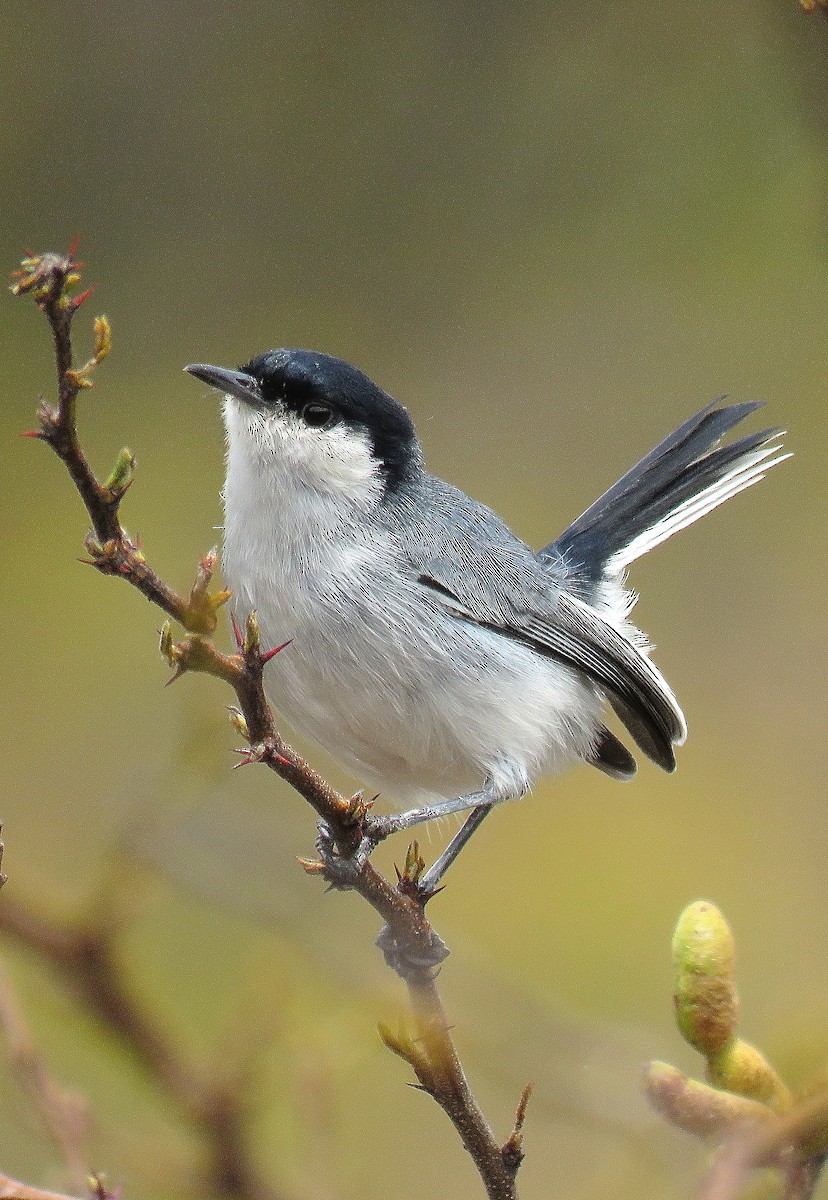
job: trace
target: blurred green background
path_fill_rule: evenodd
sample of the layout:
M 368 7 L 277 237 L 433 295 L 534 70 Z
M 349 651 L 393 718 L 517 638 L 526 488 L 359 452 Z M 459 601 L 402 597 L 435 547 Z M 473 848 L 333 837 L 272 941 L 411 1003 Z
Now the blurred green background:
M 505 1138 L 521 1086 L 535 1078 L 522 1197 L 684 1197 L 705 1160 L 689 1140 L 663 1129 L 639 1097 L 640 1064 L 654 1056 L 698 1069 L 671 1024 L 669 935 L 682 905 L 702 895 L 721 905 L 737 932 L 745 1031 L 797 1082 L 828 1059 L 828 888 L 826 884 L 824 559 L 828 128 L 828 23 L 789 0 L 595 4 L 392 4 L 118 2 L 2 6 L 2 256 L 11 271 L 24 247 L 64 249 L 77 232 L 97 293 L 76 324 L 79 354 L 93 308 L 112 317 L 116 348 L 82 403 L 82 437 L 102 473 L 127 443 L 140 465 L 122 514 L 160 572 L 183 589 L 221 520 L 222 436 L 217 406 L 180 369 L 189 361 L 235 364 L 272 345 L 312 346 L 354 360 L 412 410 L 432 469 L 496 508 L 530 544 L 545 543 L 672 426 L 718 394 L 767 401 L 766 422 L 787 426 L 794 461 L 636 566 L 637 615 L 687 713 L 691 734 L 672 779 L 646 763 L 630 788 L 578 769 L 492 816 L 460 863 L 431 915 L 454 951 L 442 979 L 460 1050 L 489 1117 Z M 80 914 L 115 871 L 130 918 L 121 944 L 133 986 L 195 1060 L 228 1074 L 247 1057 L 256 1061 L 251 1153 L 286 1200 L 481 1195 L 481 1186 L 447 1121 L 377 1040 L 376 1020 L 394 1021 L 406 998 L 373 949 L 377 918 L 358 898 L 327 894 L 294 863 L 313 846 L 311 812 L 265 770 L 230 773 L 229 693 L 213 680 L 188 678 L 168 691 L 155 640 L 161 617 L 136 594 L 76 563 L 88 523 L 61 467 L 40 445 L 16 439 L 53 381 L 47 328 L 29 301 L 4 305 L 2 430 L 5 776 L 2 804 L 9 896 L 60 919 Z M 94 1114 L 91 1159 L 134 1200 L 199 1195 L 195 1136 L 51 974 L 18 947 L 0 945 L 41 1050 L 58 1079 L 86 1094 Z M 0 1069 L 0 1169 L 32 1183 L 68 1187 L 65 1169 L 6 1068 Z M 405 853 L 402 840 L 377 855 L 387 869 Z M 311 748 L 313 760 L 344 786 L 355 786 Z

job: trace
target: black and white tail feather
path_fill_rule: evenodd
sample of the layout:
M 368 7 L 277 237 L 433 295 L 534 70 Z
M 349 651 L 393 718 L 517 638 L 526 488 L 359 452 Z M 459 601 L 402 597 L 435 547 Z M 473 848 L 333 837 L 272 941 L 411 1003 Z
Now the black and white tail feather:
M 715 449 L 726 434 L 761 405 L 760 401 L 721 407 L 718 399 L 679 426 L 587 509 L 560 537 L 539 552 L 539 558 L 564 559 L 570 569 L 578 570 L 593 586 L 608 578 L 617 579 L 632 562 L 741 491 L 759 481 L 770 468 L 791 455 L 781 452 L 781 429 L 770 428 Z
M 566 605 L 574 610 L 573 617 L 598 601 L 604 588 L 623 586 L 626 569 L 632 562 L 735 495 L 761 480 L 769 469 L 790 456 L 781 450 L 781 429 L 767 429 L 722 446 L 717 445 L 726 434 L 761 405 L 755 402 L 722 407 L 716 400 L 671 433 L 584 512 L 561 536 L 538 552 L 539 560 L 566 572 L 569 595 Z M 645 669 L 643 706 L 640 694 L 626 697 L 613 686 L 605 691 L 611 704 L 640 748 L 665 770 L 675 769 L 673 746 L 685 741 L 686 723 L 675 696 L 655 666 L 643 658 L 650 670 Z M 631 778 L 636 769 L 634 757 L 610 731 L 602 727 L 591 763 L 615 778 Z M 619 644 L 614 643 L 613 657 L 618 654 Z M 641 658 L 635 675 L 641 674 Z

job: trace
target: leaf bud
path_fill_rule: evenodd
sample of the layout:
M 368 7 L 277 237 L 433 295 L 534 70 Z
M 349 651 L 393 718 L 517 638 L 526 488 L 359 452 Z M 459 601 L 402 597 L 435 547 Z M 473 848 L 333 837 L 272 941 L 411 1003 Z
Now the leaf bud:
M 110 320 L 104 314 L 94 319 L 94 332 L 95 336 L 94 351 L 94 363 L 99 363 L 110 353 L 112 346 L 112 332 Z
M 738 1002 L 733 975 L 734 945 L 731 932 L 723 916 L 713 904 L 700 900 L 688 906 L 680 916 L 672 941 L 675 974 L 674 999 L 678 1026 L 685 1039 L 707 1057 L 714 1055 L 734 1036 L 738 1011 Z
M 113 499 L 120 499 L 132 483 L 136 462 L 134 455 L 128 448 L 123 448 L 119 454 L 112 470 L 104 486 L 107 491 Z

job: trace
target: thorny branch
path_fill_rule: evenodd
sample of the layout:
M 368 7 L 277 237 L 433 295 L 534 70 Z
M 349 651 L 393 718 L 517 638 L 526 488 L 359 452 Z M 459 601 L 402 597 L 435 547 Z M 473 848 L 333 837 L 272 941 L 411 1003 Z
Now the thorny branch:
M 224 655 L 209 637 L 216 630 L 218 609 L 229 597 L 228 592 L 209 593 L 217 558 L 214 550 L 203 558 L 189 598 L 178 595 L 150 568 L 137 541 L 131 538 L 120 522 L 119 507 L 135 471 L 131 452 L 123 449 L 107 482 L 99 483 L 82 452 L 76 429 L 76 400 L 82 389 L 92 386 L 91 374 L 109 350 L 110 332 L 107 318 L 96 319 L 96 351 L 85 367 L 74 369 L 71 336 L 72 319 L 88 292 L 71 299 L 68 294 L 80 279 L 73 248 L 67 256 L 46 254 L 24 260 L 13 290 L 16 294 L 31 293 L 50 324 L 55 350 L 58 402 L 55 410 L 42 402 L 38 412 L 40 427 L 31 434 L 48 444 L 65 464 L 89 514 L 94 529 L 86 539 L 89 562 L 104 574 L 121 576 L 183 626 L 188 635 L 176 643 L 168 622 L 161 633 L 161 649 L 175 669 L 173 680 L 188 670 L 209 673 L 226 681 L 235 691 L 239 708 L 232 713 L 235 726 L 249 741 L 242 762 L 262 762 L 298 791 L 327 826 L 343 863 L 354 854 L 368 825 L 368 805 L 360 796 L 342 797 L 281 738 L 263 690 L 263 669 L 277 649 L 262 652 L 255 614 L 249 615 L 244 633 L 236 628 L 237 654 Z M 446 1112 L 478 1169 L 490 1200 L 515 1200 L 526 1095 L 521 1100 L 513 1132 L 505 1146 L 500 1148 L 470 1089 L 456 1051 L 436 982 L 434 964 L 448 952 L 427 921 L 416 884 L 423 867 L 415 849 L 396 888 L 368 860 L 349 874 L 348 883 L 384 920 L 383 949 L 389 962 L 397 966 L 408 987 L 415 1018 L 416 1036 L 392 1038 L 382 1030 L 385 1042 L 410 1063 L 422 1087 Z M 91 992 L 87 998 L 108 1021 L 118 1012 L 123 996 L 110 1008 Z M 326 875 L 324 862 L 303 863 L 308 872 Z

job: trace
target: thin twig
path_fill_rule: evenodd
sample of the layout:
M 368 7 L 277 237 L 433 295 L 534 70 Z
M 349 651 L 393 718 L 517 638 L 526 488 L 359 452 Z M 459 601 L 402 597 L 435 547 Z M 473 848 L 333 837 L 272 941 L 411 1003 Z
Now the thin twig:
M 421 981 L 408 981 L 409 993 L 417 1022 L 420 1041 L 428 1059 L 431 1078 L 430 1092 L 451 1121 L 484 1180 L 490 1200 L 516 1200 L 516 1175 L 521 1160 L 505 1154 L 498 1144 L 470 1088 L 453 1042 L 441 998 L 432 974 L 428 972 Z
M 162 649 L 175 669 L 174 679 L 187 670 L 207 672 L 225 680 L 235 690 L 239 707 L 238 723 L 251 743 L 243 761 L 265 763 L 298 792 L 325 822 L 344 861 L 356 851 L 369 824 L 368 807 L 360 798 L 339 796 L 280 736 L 263 689 L 263 668 L 274 651 L 262 653 L 253 613 L 236 655 L 222 655 L 208 637 L 216 629 L 218 609 L 229 593 L 208 594 L 216 559 L 213 552 L 202 560 L 189 600 L 172 591 L 148 565 L 141 549 L 129 537 L 120 522 L 119 504 L 131 480 L 131 455 L 125 450 L 105 486 L 97 481 L 81 449 L 74 420 L 78 391 L 91 385 L 90 374 L 108 349 L 109 329 L 98 321 L 95 357 L 79 371 L 73 370 L 71 323 L 81 299 L 69 300 L 66 287 L 77 281 L 77 266 L 70 256 L 45 255 L 25 261 L 14 290 L 19 294 L 31 292 L 48 320 L 54 341 L 58 390 L 57 410 L 41 405 L 38 437 L 52 447 L 67 467 L 92 521 L 94 535 L 86 540 L 90 563 L 103 573 L 123 577 L 189 631 L 189 636 L 175 644 L 167 627 L 162 634 Z M 418 1037 L 428 1064 L 428 1091 L 446 1112 L 475 1163 L 491 1200 L 515 1200 L 518 1156 L 506 1154 L 500 1147 L 473 1097 L 455 1049 L 431 965 L 446 949 L 425 918 L 423 901 L 414 890 L 394 886 L 367 861 L 349 880 L 349 885 L 381 915 L 398 960 L 407 964 L 404 973 L 418 1025 Z M 126 997 L 116 994 L 105 1002 L 87 981 L 88 998 L 115 1027 L 124 1022 Z M 324 874 L 324 865 L 308 864 L 309 869 Z M 162 1058 L 151 1054 L 157 1072 Z M 139 1040 L 156 1036 L 146 1031 Z

